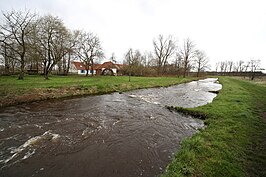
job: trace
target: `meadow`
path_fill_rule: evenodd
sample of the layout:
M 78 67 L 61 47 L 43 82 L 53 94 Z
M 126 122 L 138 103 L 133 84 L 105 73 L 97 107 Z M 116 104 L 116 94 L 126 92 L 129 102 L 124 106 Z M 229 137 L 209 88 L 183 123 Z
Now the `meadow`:
M 182 148 L 175 156 L 175 158 L 169 166 L 163 176 L 214 176 L 218 177 L 227 176 L 266 176 L 266 89 L 265 84 L 261 84 L 237 78 L 224 77 L 220 77 L 219 80 L 223 86 L 223 88 L 213 102 L 204 106 L 195 108 L 185 109 L 175 108 L 187 113 L 204 115 L 206 127 L 192 137 L 185 139 L 182 143 Z
M 0 107 L 23 103 L 48 99 L 62 98 L 69 97 L 87 95 L 93 95 L 110 93 L 115 92 L 122 92 L 135 89 L 168 86 L 181 83 L 188 82 L 197 78 L 190 77 L 186 78 L 178 77 L 131 77 L 130 83 L 127 76 L 101 76 L 87 77 L 75 75 L 67 76 L 50 76 L 49 80 L 45 80 L 43 76 L 35 75 L 28 75 L 22 80 L 18 80 L 16 76 L 0 76 Z

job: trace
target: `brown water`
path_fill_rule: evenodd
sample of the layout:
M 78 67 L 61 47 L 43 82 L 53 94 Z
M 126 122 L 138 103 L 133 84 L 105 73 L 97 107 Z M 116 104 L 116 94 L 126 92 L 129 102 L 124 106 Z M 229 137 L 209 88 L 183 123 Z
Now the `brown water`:
M 0 176 L 67 176 L 100 176 L 156 176 L 163 172 L 177 150 L 182 139 L 192 135 L 205 125 L 201 120 L 186 117 L 166 109 L 165 105 L 175 106 L 192 107 L 208 104 L 217 95 L 207 92 L 221 89 L 221 85 L 216 83 L 216 79 L 201 80 L 166 88 L 147 89 L 128 92 L 121 94 L 116 93 L 107 95 L 85 97 L 81 98 L 38 102 L 5 108 L 0 110 Z

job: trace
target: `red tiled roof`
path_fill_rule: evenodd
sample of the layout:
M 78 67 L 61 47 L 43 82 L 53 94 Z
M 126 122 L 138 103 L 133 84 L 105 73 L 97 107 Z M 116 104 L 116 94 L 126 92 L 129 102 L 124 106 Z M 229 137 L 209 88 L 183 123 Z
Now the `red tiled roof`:
M 86 68 L 84 64 L 80 62 L 73 62 L 73 63 L 77 70 L 85 70 Z
M 116 66 L 110 61 L 108 62 L 104 62 L 102 65 L 97 68 L 97 69 L 108 68 L 112 68 Z
M 93 69 L 98 70 L 96 69 L 109 68 L 113 68 L 120 69 L 124 66 L 126 65 L 120 64 L 115 64 L 110 61 L 107 62 L 102 63 L 104 64 L 95 64 L 93 65 Z M 86 70 L 86 69 L 85 65 L 81 62 L 73 62 L 73 63 L 75 66 L 77 70 Z
M 96 71 L 101 65 L 102 64 L 94 64 L 93 67 Z

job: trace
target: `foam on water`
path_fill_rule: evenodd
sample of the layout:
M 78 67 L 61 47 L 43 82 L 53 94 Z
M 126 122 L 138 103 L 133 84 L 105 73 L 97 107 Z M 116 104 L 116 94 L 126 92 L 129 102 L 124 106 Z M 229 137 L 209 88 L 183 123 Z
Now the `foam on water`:
M 1 160 L 2 162 L 7 163 L 14 159 L 16 157 L 20 155 L 24 151 L 28 148 L 31 147 L 35 146 L 36 144 L 42 140 L 55 140 L 59 138 L 61 136 L 58 134 L 51 133 L 51 130 L 44 132 L 42 135 L 33 137 L 29 139 L 23 144 L 16 148 L 12 148 L 10 152 L 13 155 L 4 160 Z M 30 150 L 26 152 L 22 159 L 23 160 L 28 158 L 34 154 L 36 149 L 28 149 Z

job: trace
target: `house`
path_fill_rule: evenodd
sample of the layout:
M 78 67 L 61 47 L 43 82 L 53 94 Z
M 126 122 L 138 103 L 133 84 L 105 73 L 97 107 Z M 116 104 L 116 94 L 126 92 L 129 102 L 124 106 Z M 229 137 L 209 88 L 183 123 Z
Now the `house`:
M 78 61 L 74 61 L 73 63 L 72 61 L 69 72 L 73 74 L 86 75 L 87 71 L 86 67 L 83 63 Z M 88 74 L 90 75 L 93 74 L 91 73 L 96 74 L 96 69 L 94 68 L 98 67 L 99 64 L 94 64 L 94 66 L 93 71 L 90 66 L 89 69 Z
M 96 68 L 96 74 L 99 75 L 120 75 L 122 74 L 121 70 L 122 72 L 122 66 L 124 65 L 120 64 L 114 64 L 113 62 L 109 61 L 107 62 L 105 62 Z
M 106 62 L 102 63 L 104 64 L 94 64 L 91 70 L 91 66 L 90 66 L 88 75 L 91 75 L 93 71 L 94 76 L 95 75 L 122 75 L 123 65 L 121 64 L 115 64 L 110 61 Z M 81 62 L 75 61 L 71 63 L 70 69 L 70 73 L 82 75 L 85 75 L 87 71 L 85 65 Z

